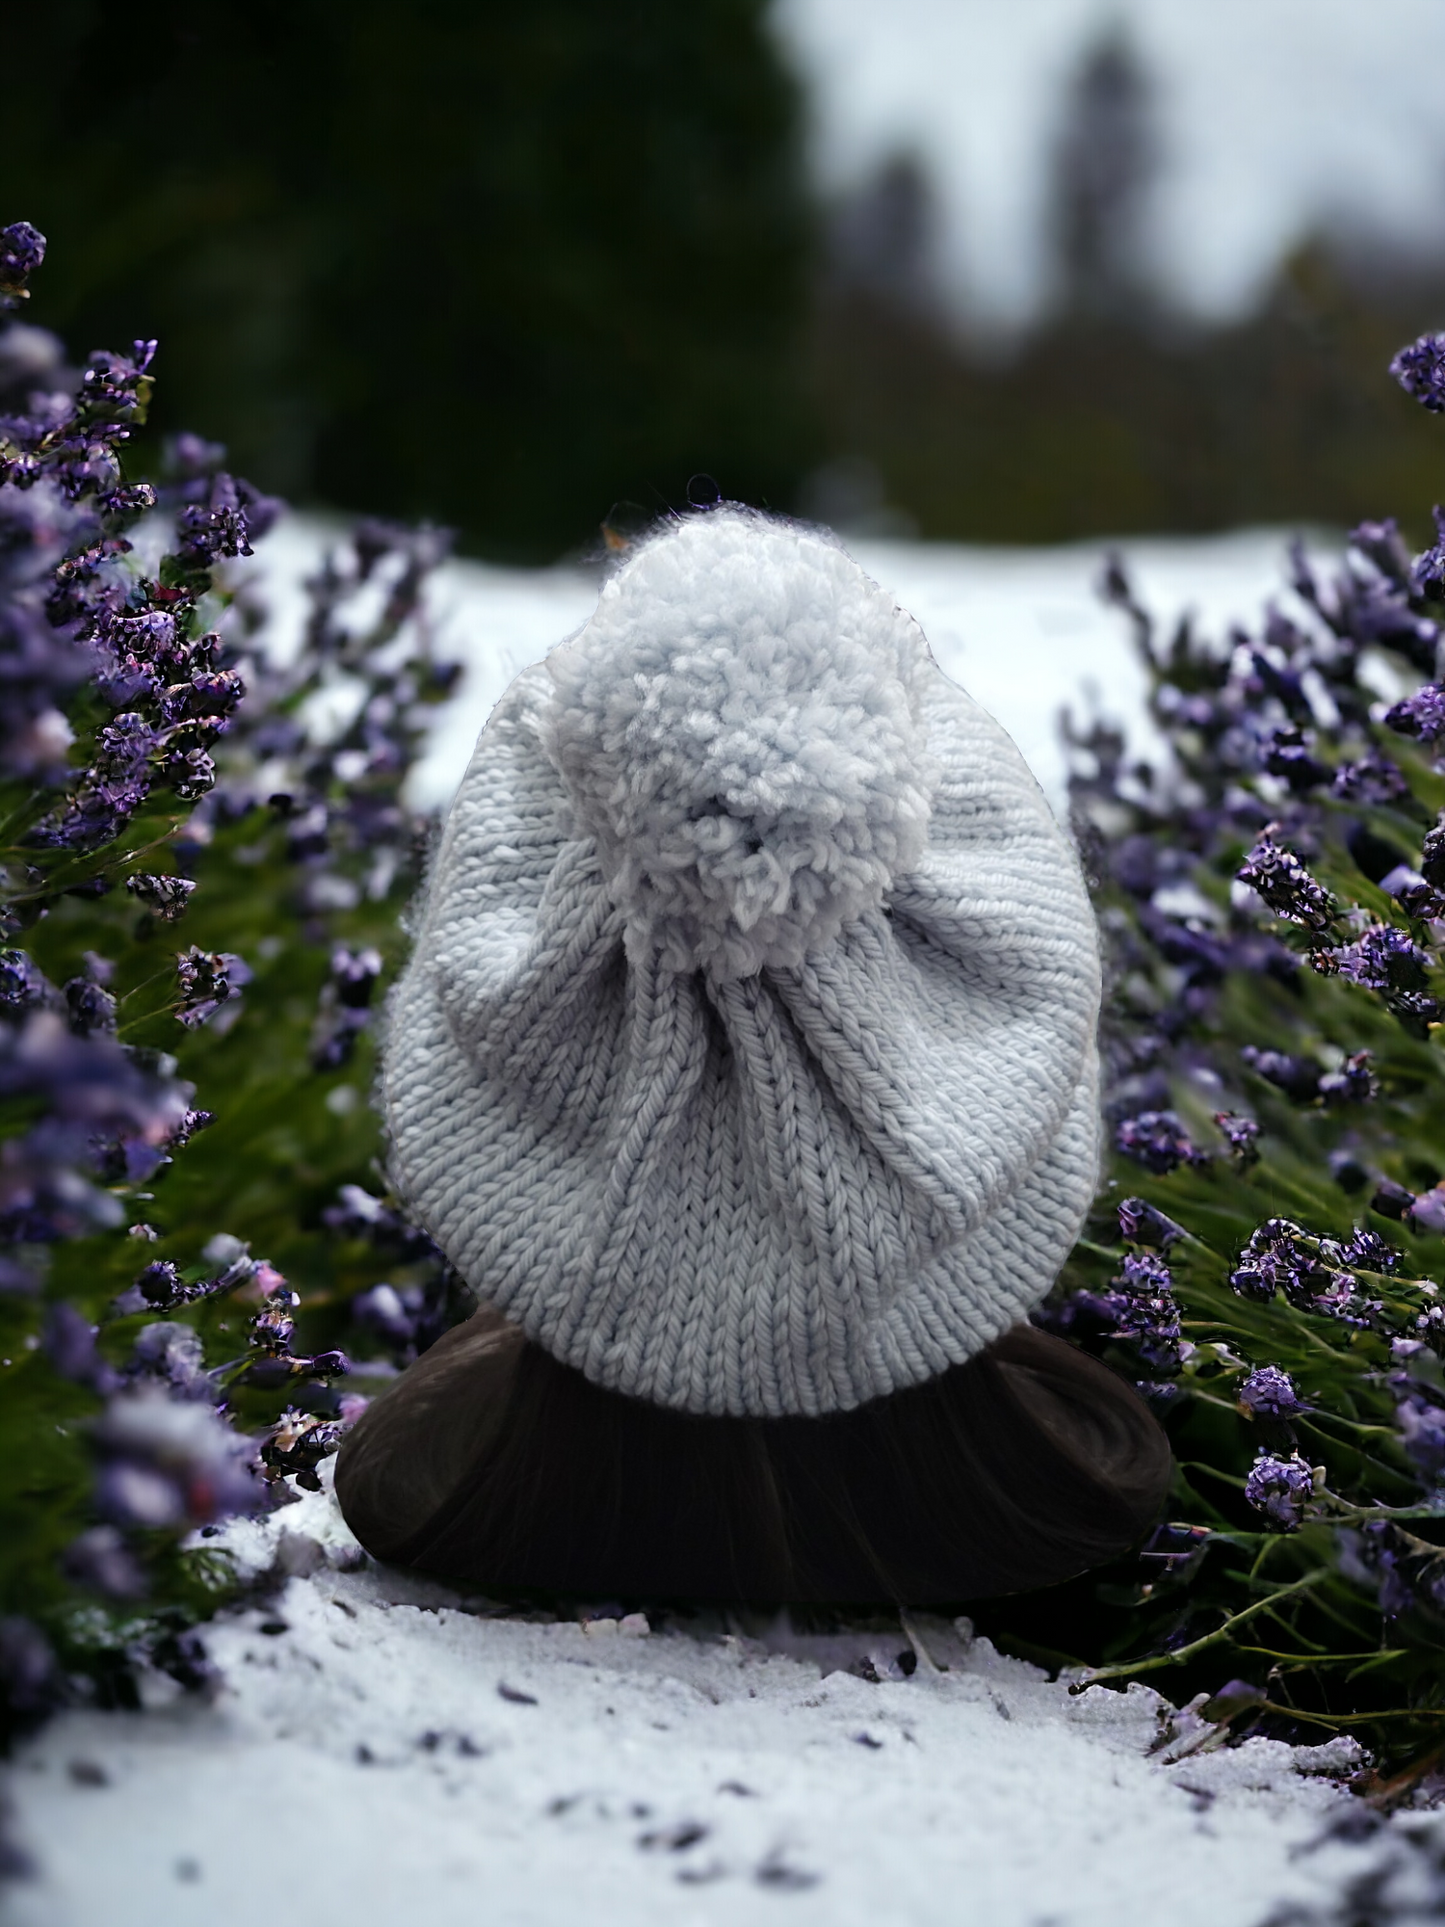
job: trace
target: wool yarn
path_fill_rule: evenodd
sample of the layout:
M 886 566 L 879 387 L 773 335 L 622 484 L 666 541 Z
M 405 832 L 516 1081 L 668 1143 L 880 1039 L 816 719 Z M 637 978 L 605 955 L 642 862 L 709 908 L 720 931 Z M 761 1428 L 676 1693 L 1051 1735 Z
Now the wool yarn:
M 919 626 L 827 534 L 726 506 L 672 524 L 624 559 L 582 630 L 516 679 L 490 716 L 451 809 L 418 918 L 413 956 L 390 1002 L 382 1082 L 398 1186 L 463 1275 L 543 1347 L 605 1387 L 694 1413 L 774 1416 L 838 1411 L 922 1381 L 975 1354 L 1044 1298 L 1078 1231 L 1098 1178 L 1098 939 L 1075 853 L 1005 731 L 935 666 Z

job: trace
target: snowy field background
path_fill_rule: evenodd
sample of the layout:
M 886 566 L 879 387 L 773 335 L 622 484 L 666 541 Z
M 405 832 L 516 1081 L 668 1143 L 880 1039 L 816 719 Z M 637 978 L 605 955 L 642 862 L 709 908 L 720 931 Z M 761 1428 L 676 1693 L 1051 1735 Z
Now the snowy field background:
M 777 1920 L 803 1927 L 1128 1927 L 1165 1916 L 1173 1927 L 1259 1927 L 1286 1901 L 1323 1904 L 1381 1848 L 1328 1834 L 1354 1804 L 1342 1787 L 1359 1756 L 1351 1741 L 1300 1750 L 1258 1739 L 1231 1750 L 1201 1747 L 1214 1731 L 1145 1688 L 1077 1694 L 940 1620 L 909 1620 L 823 1641 L 728 1619 L 652 1627 L 640 1616 L 549 1624 L 512 1617 L 369 1564 L 346 1532 L 327 1491 L 227 1534 L 250 1571 L 273 1571 L 281 1592 L 207 1632 L 224 1685 L 208 1705 L 156 1679 L 144 1715 L 63 1715 L 20 1751 L 10 1778 L 16 1835 L 39 1869 L 7 1902 L 14 1927 L 250 1927 L 286 1919 L 320 1927 L 497 1922 L 509 1927 L 710 1927 Z M 1099 546 L 1008 552 L 863 542 L 854 553 L 921 620 L 939 663 L 1008 727 L 1057 806 L 1065 785 L 1056 716 L 1064 703 L 1123 721 L 1144 744 L 1143 679 L 1118 616 L 1098 605 Z M 510 571 L 457 562 L 443 570 L 435 600 L 443 652 L 461 654 L 469 672 L 418 773 L 418 801 L 444 802 L 460 776 L 480 724 L 511 676 L 586 619 L 598 579 L 584 570 Z M 1209 633 L 1252 619 L 1282 581 L 1283 536 L 1250 531 L 1211 540 L 1126 543 L 1144 599 L 1165 618 L 1193 605 Z M 295 522 L 267 542 L 266 586 L 284 630 L 325 528 Z

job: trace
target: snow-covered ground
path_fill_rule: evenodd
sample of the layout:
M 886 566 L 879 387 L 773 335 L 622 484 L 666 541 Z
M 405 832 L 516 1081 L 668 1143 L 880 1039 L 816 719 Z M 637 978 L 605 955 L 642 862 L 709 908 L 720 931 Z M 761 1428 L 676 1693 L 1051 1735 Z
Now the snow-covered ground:
M 1300 1751 L 1257 1739 L 1234 1749 L 1198 1750 L 1210 1729 L 1145 1689 L 1071 1691 L 956 1627 L 924 1619 L 810 1643 L 781 1626 L 511 1619 L 366 1563 L 324 1492 L 229 1535 L 249 1566 L 291 1572 L 277 1602 L 219 1621 L 207 1638 L 224 1683 L 211 1705 L 156 1685 L 146 1714 L 61 1716 L 20 1751 L 11 1779 L 18 1837 L 40 1869 L 8 1902 L 14 1927 L 254 1927 L 281 1918 L 320 1927 L 497 1922 L 506 1927 L 636 1927 L 786 1921 L 800 1927 L 1128 1927 L 1166 1917 L 1172 1927 L 1258 1927 L 1285 1900 L 1327 1900 L 1375 1848 L 1316 1840 L 1349 1805 L 1350 1743 Z M 1142 678 L 1116 617 L 1096 604 L 1097 547 L 1011 553 L 860 543 L 859 559 L 920 618 L 941 664 L 1005 722 L 1056 802 L 1064 784 L 1056 714 L 1065 702 L 1141 725 Z M 596 577 L 451 565 L 437 592 L 445 642 L 468 663 L 468 683 L 438 727 L 418 794 L 443 801 L 459 777 L 478 727 L 510 676 L 587 617 Z M 1212 632 L 1253 616 L 1280 579 L 1283 538 L 1249 532 L 1212 541 L 1127 544 L 1143 595 L 1165 616 L 1192 604 Z M 318 535 L 305 525 L 279 533 L 268 572 L 283 620 Z
M 1361 1847 L 1317 1841 L 1351 1798 L 1338 1787 L 1356 1759 L 1350 1741 L 1306 1750 L 1254 1739 L 1235 1749 L 1195 1750 L 1209 1729 L 1144 1687 L 1077 1694 L 956 1625 L 927 1618 L 810 1641 L 780 1626 L 651 1631 L 644 1616 L 552 1623 L 493 1617 L 453 1593 L 361 1563 L 328 1493 L 230 1533 L 248 1565 L 299 1568 L 274 1604 L 223 1621 L 208 1640 L 226 1685 L 209 1707 L 159 1686 L 145 1714 L 62 1716 L 21 1752 L 12 1778 L 20 1835 L 42 1872 L 11 1896 L 11 1927 L 261 1927 L 277 1918 L 316 1926 L 729 1927 L 778 1921 L 801 1927 L 1109 1927 L 1256 1927 L 1281 1900 L 1326 1900 L 1364 1859 Z

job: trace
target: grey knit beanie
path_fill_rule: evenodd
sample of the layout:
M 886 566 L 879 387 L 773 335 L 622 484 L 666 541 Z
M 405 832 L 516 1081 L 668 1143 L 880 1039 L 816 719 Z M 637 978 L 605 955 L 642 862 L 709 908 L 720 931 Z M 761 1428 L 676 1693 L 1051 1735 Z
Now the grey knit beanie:
M 399 1186 L 463 1275 L 543 1347 L 605 1387 L 696 1413 L 770 1415 L 837 1411 L 925 1380 L 975 1353 L 1044 1298 L 1079 1229 L 1097 1178 L 1098 942 L 1076 856 L 1004 730 L 936 668 L 919 627 L 826 535 L 727 507 L 676 523 L 624 561 L 583 630 L 515 680 L 488 720 L 448 818 L 405 974 L 392 998 L 383 1085 Z

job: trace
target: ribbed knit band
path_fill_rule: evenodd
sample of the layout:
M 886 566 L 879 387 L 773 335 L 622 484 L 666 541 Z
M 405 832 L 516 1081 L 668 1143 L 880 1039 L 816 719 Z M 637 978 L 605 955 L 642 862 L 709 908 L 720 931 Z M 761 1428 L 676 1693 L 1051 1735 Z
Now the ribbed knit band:
M 419 921 L 415 953 L 391 1001 L 383 1083 L 398 1184 L 463 1275 L 548 1350 L 604 1386 L 699 1414 L 822 1414 L 915 1384 L 972 1355 L 1043 1299 L 1076 1236 L 1096 1184 L 1098 960 L 1095 927 L 1075 855 L 1009 737 L 933 664 L 917 626 L 828 538 L 735 510 L 692 518 L 650 543 L 607 584 L 592 623 L 513 684 L 490 717 L 449 816 Z

